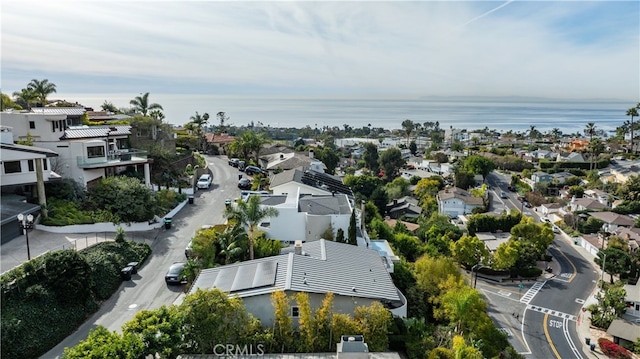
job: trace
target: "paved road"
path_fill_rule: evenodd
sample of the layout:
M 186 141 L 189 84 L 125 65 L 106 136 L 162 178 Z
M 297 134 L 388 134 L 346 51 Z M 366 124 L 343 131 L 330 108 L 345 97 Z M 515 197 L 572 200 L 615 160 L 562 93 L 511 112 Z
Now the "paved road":
M 577 333 L 576 322 L 582 306 L 596 284 L 597 273 L 591 263 L 578 254 L 569 240 L 561 235 L 557 235 L 548 252 L 554 257 L 551 263 L 553 276 L 530 283 L 516 284 L 508 284 L 494 285 L 478 282 L 478 288 L 485 294 L 491 307 L 489 311 L 499 327 L 509 334 L 510 343 L 521 353 L 530 358 L 587 358 L 582 349 L 586 348 L 580 341 Z M 505 208 L 523 210 L 525 214 L 539 221 L 537 213 L 522 207 L 515 194 L 507 190 L 511 177 L 494 172 L 487 179 L 497 193 L 504 190 L 509 198 L 498 200 Z
M 237 189 L 238 173 L 237 169 L 227 165 L 226 157 L 207 157 L 209 167 L 213 172 L 213 186 L 208 190 L 196 191 L 194 205 L 188 205 L 173 218 L 172 229 L 161 231 L 151 245 L 152 253 L 149 259 L 134 277 L 132 281 L 124 282 L 116 293 L 102 305 L 99 311 L 86 321 L 79 329 L 42 357 L 48 359 L 61 357 L 65 347 L 71 347 L 87 337 L 89 330 L 101 325 L 112 331 L 120 331 L 123 324 L 133 318 L 141 310 L 154 309 L 174 303 L 183 292 L 183 286 L 167 286 L 164 281 L 164 274 L 172 263 L 185 260 L 184 249 L 195 232 L 201 225 L 223 223 L 224 199 L 238 197 L 241 192 Z

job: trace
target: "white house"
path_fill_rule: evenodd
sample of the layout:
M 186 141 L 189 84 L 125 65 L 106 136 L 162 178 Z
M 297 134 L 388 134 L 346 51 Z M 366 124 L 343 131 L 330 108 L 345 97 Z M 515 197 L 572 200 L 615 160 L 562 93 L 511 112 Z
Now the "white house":
M 295 169 L 281 172 L 272 176 L 270 187 L 274 194 L 288 194 L 292 193 L 324 195 L 335 193 L 341 193 L 346 195 L 351 201 L 354 197 L 352 190 L 348 187 L 344 185 L 341 178 L 324 173 L 322 162 L 314 162 L 309 169 Z
M 438 208 L 438 213 L 447 215 L 452 218 L 454 218 L 464 214 L 470 214 L 474 208 L 482 207 L 484 204 L 482 198 L 473 196 L 468 192 L 462 189 L 455 187 L 451 188 L 448 188 L 439 192 L 437 196 Z
M 589 215 L 596 218 L 601 220 L 604 222 L 603 229 L 610 233 L 615 233 L 618 229 L 625 228 L 623 227 L 629 228 L 633 227 L 634 219 L 627 215 L 621 214 L 616 213 L 608 211 L 603 211 L 601 212 L 590 212 Z
M 294 252 L 202 270 L 191 287 L 190 294 L 199 289 L 211 289 L 216 288 L 242 299 L 247 311 L 260 320 L 263 326 L 272 326 L 274 318 L 274 310 L 271 299 L 271 293 L 282 290 L 290 297 L 299 292 L 308 293 L 312 310 L 320 307 L 326 294 L 330 292 L 334 295 L 333 312 L 352 314 L 357 306 L 367 306 L 376 301 L 380 302 L 396 316 L 406 317 L 407 304 L 406 299 L 395 286 L 380 255 L 374 249 L 322 240 L 304 243 L 297 242 Z M 299 309 L 294 300 L 291 306 L 291 315 L 294 325 L 298 326 Z
M 596 200 L 601 203 L 608 207 L 611 207 L 612 203 L 611 204 L 610 199 L 614 197 L 610 195 L 610 194 L 601 190 L 597 189 L 588 189 L 584 191 L 584 197 Z

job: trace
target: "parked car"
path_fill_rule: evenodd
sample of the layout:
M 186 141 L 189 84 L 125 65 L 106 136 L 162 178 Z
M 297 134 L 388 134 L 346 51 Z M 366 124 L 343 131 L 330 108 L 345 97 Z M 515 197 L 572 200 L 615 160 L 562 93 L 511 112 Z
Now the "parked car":
M 228 160 L 228 164 L 231 166 L 236 167 L 238 167 L 238 165 L 240 161 L 240 159 L 236 158 L 232 158 Z
M 185 249 L 185 255 L 187 259 L 190 259 L 192 255 L 192 248 L 193 242 L 191 241 L 190 240 L 186 248 Z
M 252 185 L 252 181 L 247 178 L 241 178 L 238 183 L 238 188 L 246 190 L 247 189 L 251 189 Z
M 506 199 L 508 198 L 507 194 L 503 191 L 502 190 L 500 196 L 502 199 Z
M 263 170 L 258 167 L 254 166 L 247 166 L 244 170 L 245 173 L 252 176 L 258 174 L 263 174 Z
M 508 186 L 508 190 L 512 192 L 516 192 L 516 191 L 515 187 L 512 186 Z
M 212 176 L 209 174 L 204 174 L 202 175 L 201 175 L 197 182 L 197 188 L 200 189 L 209 189 L 212 183 Z
M 187 281 L 184 275 L 184 270 L 186 263 L 182 262 L 176 262 L 171 265 L 165 276 L 165 282 L 168 284 L 181 284 Z
M 542 222 L 551 223 L 550 219 L 548 217 L 544 216 L 540 218 Z
M 529 208 L 533 207 L 532 206 L 528 201 L 524 201 L 523 203 L 524 207 Z
M 559 234 L 561 232 L 559 227 L 555 225 L 553 225 L 552 229 L 554 233 Z

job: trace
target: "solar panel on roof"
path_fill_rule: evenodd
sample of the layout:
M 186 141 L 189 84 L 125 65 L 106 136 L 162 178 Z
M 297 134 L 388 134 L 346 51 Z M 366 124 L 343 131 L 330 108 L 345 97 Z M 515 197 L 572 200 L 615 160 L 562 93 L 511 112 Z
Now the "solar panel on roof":
M 233 267 L 231 268 L 227 268 L 221 269 L 213 285 L 214 287 L 219 289 L 225 292 L 229 292 L 231 289 L 235 279 L 238 267 Z
M 255 277 L 252 284 L 252 288 L 274 285 L 276 279 L 277 261 L 270 261 L 268 262 L 264 262 L 258 263 Z
M 235 279 L 231 287 L 230 291 L 232 292 L 252 288 L 253 279 L 256 273 L 256 264 L 250 264 L 248 265 L 244 265 L 238 268 Z

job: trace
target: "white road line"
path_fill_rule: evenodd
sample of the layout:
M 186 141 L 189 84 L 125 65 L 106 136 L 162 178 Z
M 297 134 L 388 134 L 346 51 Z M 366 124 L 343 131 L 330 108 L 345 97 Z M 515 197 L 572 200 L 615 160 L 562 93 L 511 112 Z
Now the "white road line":
M 542 282 L 537 282 L 532 285 L 532 286 L 525 294 L 519 301 L 528 305 L 535 296 L 542 288 L 546 283 L 546 281 Z
M 566 317 L 563 321 L 563 331 L 565 338 L 571 349 L 577 359 L 583 359 L 583 358 L 575 344 L 572 340 L 569 334 L 568 327 L 568 320 Z
M 521 333 L 521 337 L 525 346 L 527 351 L 525 352 L 519 352 L 519 354 L 524 355 L 528 355 L 532 354 L 531 351 L 531 350 L 526 340 L 526 338 L 524 334 L 524 327 L 526 312 L 528 311 L 524 310 L 522 315 L 521 328 L 520 327 Z
M 535 311 L 557 317 L 573 321 L 577 321 L 577 317 L 573 315 L 547 308 L 537 306 L 533 305 L 527 305 L 526 309 L 529 310 Z

